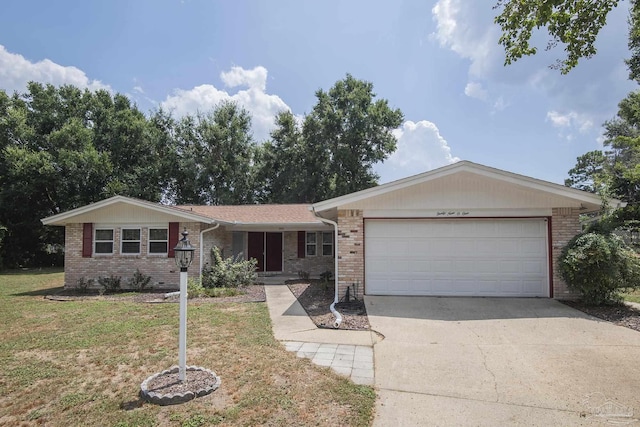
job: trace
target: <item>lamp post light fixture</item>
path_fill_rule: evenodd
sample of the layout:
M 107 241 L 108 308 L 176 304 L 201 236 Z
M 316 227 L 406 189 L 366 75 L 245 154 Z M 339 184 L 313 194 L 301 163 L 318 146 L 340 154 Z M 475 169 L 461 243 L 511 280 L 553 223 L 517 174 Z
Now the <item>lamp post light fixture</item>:
M 180 315 L 179 338 L 179 380 L 184 382 L 186 375 L 186 327 L 187 305 L 187 270 L 193 260 L 195 248 L 190 243 L 186 227 L 182 233 L 182 238 L 174 249 L 175 253 L 175 262 L 180 271 Z

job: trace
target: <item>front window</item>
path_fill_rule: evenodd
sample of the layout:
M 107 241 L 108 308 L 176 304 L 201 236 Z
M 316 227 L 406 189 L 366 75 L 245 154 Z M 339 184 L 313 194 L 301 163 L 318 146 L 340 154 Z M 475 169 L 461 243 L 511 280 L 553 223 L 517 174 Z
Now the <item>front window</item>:
M 316 256 L 316 252 L 317 248 L 316 246 L 317 242 L 317 237 L 315 232 L 307 232 L 306 235 L 306 256 Z
M 333 254 L 333 232 L 323 232 L 322 235 L 322 255 L 325 256 L 332 256 Z
M 141 233 L 139 228 L 123 228 L 121 236 L 121 254 L 140 254 L 140 245 L 141 241 L 140 237 Z
M 113 254 L 114 242 L 114 229 L 95 229 L 94 248 L 94 254 Z
M 149 254 L 166 254 L 168 251 L 168 229 L 164 228 L 149 228 Z

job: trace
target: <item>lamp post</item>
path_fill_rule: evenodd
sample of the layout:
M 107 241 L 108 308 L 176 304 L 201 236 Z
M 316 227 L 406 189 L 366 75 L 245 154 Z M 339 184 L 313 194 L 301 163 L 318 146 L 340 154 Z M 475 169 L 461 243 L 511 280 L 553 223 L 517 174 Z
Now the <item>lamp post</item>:
M 187 270 L 193 259 L 195 247 L 191 246 L 189 239 L 187 238 L 188 234 L 186 227 L 182 233 L 182 238 L 174 249 L 175 253 L 175 261 L 177 266 L 180 270 L 180 315 L 179 338 L 179 379 L 181 382 L 185 380 L 186 372 L 186 327 L 187 305 Z

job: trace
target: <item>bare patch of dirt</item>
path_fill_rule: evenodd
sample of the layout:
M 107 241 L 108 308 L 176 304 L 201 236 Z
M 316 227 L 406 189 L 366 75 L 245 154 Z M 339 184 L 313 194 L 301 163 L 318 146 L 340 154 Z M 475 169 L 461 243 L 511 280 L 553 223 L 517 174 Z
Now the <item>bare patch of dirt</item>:
M 329 307 L 334 302 L 334 286 L 331 282 L 327 285 L 324 281 L 314 280 L 305 281 L 301 280 L 286 282 L 289 288 L 296 297 L 316 326 L 326 328 L 333 328 L 335 317 L 331 312 Z M 363 300 L 354 300 L 349 303 L 341 302 L 336 305 L 336 309 L 341 315 L 343 319 L 339 329 L 358 330 L 369 330 L 370 326 Z
M 144 303 L 177 302 L 178 296 L 165 298 L 165 294 L 173 291 L 167 290 L 162 292 L 158 291 L 131 292 L 100 295 L 98 292 L 80 293 L 72 289 L 61 290 L 44 296 L 47 299 L 58 301 L 101 300 L 104 301 L 126 301 Z M 222 302 L 226 303 L 233 302 L 262 302 L 266 301 L 264 286 L 257 284 L 239 288 L 242 294 L 234 296 L 224 297 L 205 297 L 193 298 L 188 301 L 193 302 L 198 302 L 202 303 L 213 302 Z
M 598 318 L 608 321 L 617 325 L 626 327 L 640 332 L 640 310 L 632 306 L 624 304 L 616 305 L 609 305 L 597 306 L 587 305 L 579 301 L 560 301 L 571 307 Z

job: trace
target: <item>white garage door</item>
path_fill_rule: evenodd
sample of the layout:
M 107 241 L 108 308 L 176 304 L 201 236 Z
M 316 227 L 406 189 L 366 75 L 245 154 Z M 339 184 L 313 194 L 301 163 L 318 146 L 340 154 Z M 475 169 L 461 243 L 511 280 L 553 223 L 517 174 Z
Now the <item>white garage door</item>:
M 528 297 L 549 296 L 547 241 L 547 224 L 545 219 L 527 219 L 473 220 L 469 219 L 449 220 L 378 220 L 373 219 L 365 221 L 365 292 L 370 295 L 429 295 L 452 296 L 524 296 Z

